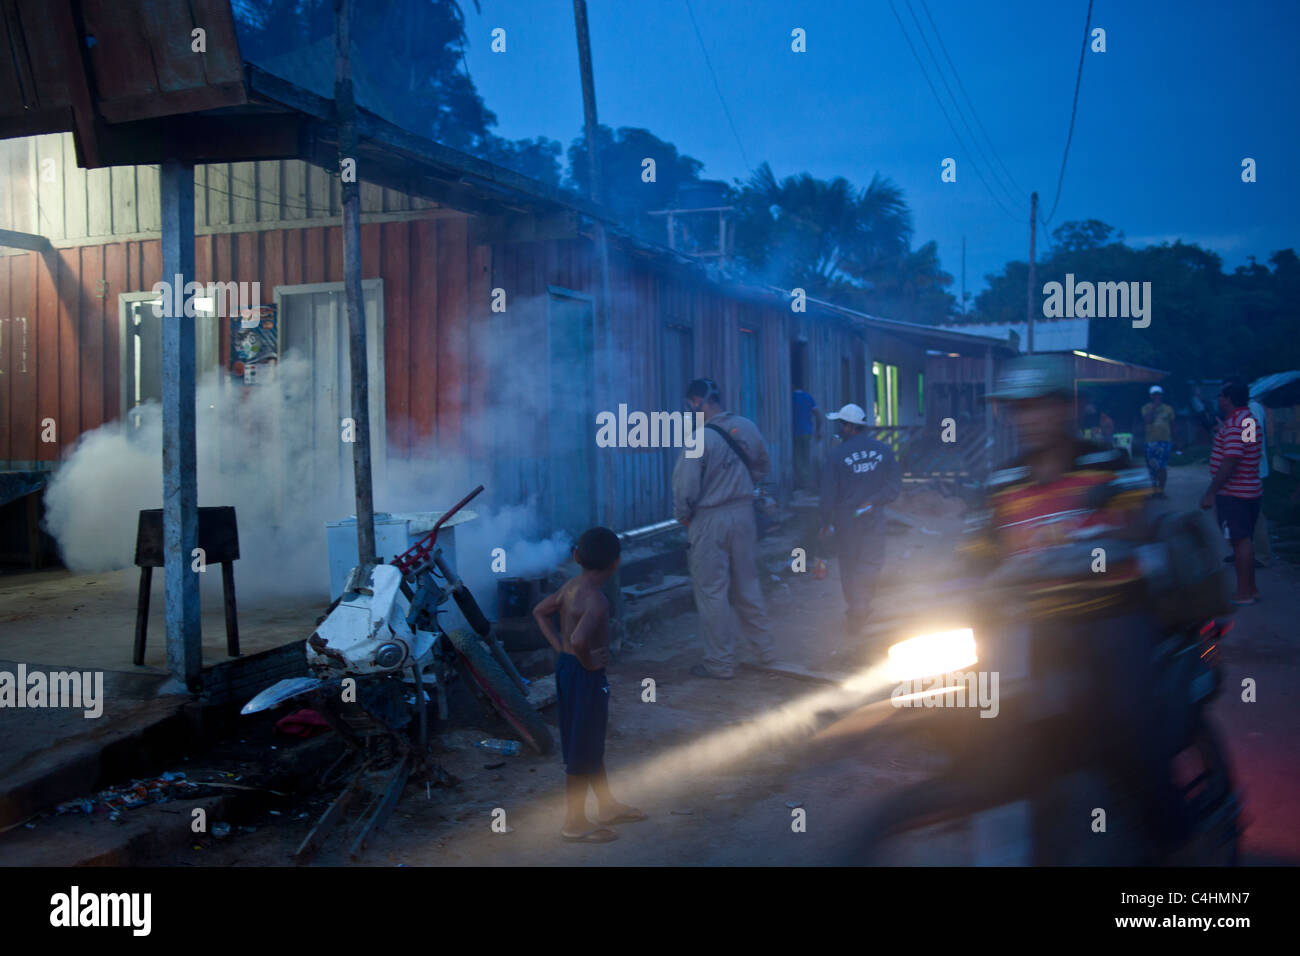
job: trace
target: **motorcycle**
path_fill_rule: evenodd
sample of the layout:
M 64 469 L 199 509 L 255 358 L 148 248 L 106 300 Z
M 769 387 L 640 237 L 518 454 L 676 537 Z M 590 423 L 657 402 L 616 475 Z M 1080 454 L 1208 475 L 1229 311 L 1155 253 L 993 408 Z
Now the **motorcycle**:
M 438 531 L 484 488 L 480 485 L 439 518 L 429 533 L 391 563 L 353 567 L 342 593 L 329 607 L 306 642 L 308 676 L 278 681 L 252 698 L 240 711 L 245 716 L 293 702 L 317 711 L 346 745 L 344 754 L 321 778 L 323 788 L 340 779 L 339 770 L 352 767 L 351 779 L 296 852 L 300 862 L 312 856 L 348 807 L 369 790 L 371 798 L 356 828 L 351 855 L 359 857 L 370 834 L 387 819 L 412 774 L 423 774 L 430 783 L 454 782 L 431 757 L 431 726 L 450 717 L 446 694 L 451 680 L 460 679 L 505 720 L 526 745 L 543 756 L 553 748 L 546 722 L 528 700 L 528 684 L 509 659 L 470 591 L 450 568 L 437 545 Z M 438 617 L 449 599 L 454 601 L 473 631 L 443 629 Z
M 1195 515 L 1165 518 L 1159 544 L 1146 557 L 1151 606 L 1169 612 L 1178 592 L 1184 595 L 1178 626 L 1149 629 L 1149 673 L 1160 716 L 1159 725 L 1127 728 L 1132 734 L 1161 734 L 1151 749 L 1156 772 L 1168 775 L 1180 805 L 1167 808 L 1186 824 L 1174 846 L 1156 838 L 1133 797 L 1134 785 L 1110 760 L 1111 742 L 1094 732 L 1097 701 L 1106 689 L 1083 677 L 1085 660 L 1096 660 L 1086 627 L 1071 640 L 1058 632 L 1046 635 L 1008 609 L 1007 594 L 995 587 L 959 600 L 947 611 L 931 612 L 931 629 L 890 646 L 885 666 L 895 689 L 889 698 L 865 706 L 813 738 L 823 748 L 839 750 L 882 738 L 939 751 L 945 764 L 936 776 L 898 789 L 868 806 L 853 838 L 845 842 L 847 864 L 899 862 L 908 858 L 907 839 L 926 827 L 972 821 L 987 811 L 1027 801 L 1029 809 L 1028 861 L 1038 865 L 1235 864 L 1241 809 L 1226 755 L 1206 712 L 1222 683 L 1221 643 L 1233 625 L 1213 616 L 1194 626 L 1187 615 L 1223 606 L 1229 584 L 1207 563 L 1217 557 L 1218 535 Z M 1190 576 L 1202 582 L 1198 597 L 1185 591 Z M 1188 559 L 1188 546 L 1204 556 L 1199 562 Z

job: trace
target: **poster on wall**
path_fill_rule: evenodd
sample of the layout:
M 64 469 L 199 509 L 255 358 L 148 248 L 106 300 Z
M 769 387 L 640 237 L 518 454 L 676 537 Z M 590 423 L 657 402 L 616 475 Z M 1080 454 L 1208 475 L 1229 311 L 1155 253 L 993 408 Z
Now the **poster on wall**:
M 230 369 L 233 378 L 247 385 L 261 384 L 273 379 L 278 356 L 278 327 L 276 306 L 272 304 L 241 310 L 239 314 L 231 318 L 230 340 L 231 346 Z

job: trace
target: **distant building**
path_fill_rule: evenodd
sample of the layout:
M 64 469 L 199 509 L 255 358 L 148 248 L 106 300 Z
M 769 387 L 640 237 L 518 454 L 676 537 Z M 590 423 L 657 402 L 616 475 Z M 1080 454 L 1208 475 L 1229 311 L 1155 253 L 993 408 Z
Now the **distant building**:
M 1077 350 L 1087 352 L 1089 343 L 1089 318 L 1037 319 L 1034 324 L 1034 352 L 1068 352 Z M 1028 322 L 1002 323 L 969 323 L 946 325 L 940 327 L 996 338 L 1005 341 L 1012 332 L 1016 334 L 1022 353 L 1028 349 Z

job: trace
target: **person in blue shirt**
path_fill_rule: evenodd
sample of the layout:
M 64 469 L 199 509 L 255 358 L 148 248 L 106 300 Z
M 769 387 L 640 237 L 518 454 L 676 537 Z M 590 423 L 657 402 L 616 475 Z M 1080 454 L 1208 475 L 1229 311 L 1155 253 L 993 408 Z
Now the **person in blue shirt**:
M 847 607 L 849 639 L 862 636 L 869 620 L 870 605 L 884 559 L 885 529 L 883 506 L 896 499 L 901 491 L 901 470 L 890 446 L 869 436 L 865 411 L 860 406 L 851 403 L 825 417 L 835 422 L 842 441 L 831 449 L 824 468 L 821 501 L 821 537 L 826 537 L 833 526 L 842 587 Z
M 795 489 L 805 488 L 810 489 L 814 488 L 812 473 L 812 444 L 814 440 L 821 441 L 821 418 L 815 399 L 807 392 L 797 385 L 792 392 L 794 444 L 793 448 L 794 484 Z

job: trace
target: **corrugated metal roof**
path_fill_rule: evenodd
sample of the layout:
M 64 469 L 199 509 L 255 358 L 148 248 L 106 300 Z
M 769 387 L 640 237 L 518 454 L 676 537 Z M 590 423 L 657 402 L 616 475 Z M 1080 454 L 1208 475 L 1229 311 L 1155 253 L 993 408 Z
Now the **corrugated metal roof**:
M 1089 318 L 1038 319 L 1034 323 L 1034 352 L 1067 352 L 1088 350 Z M 1018 335 L 1021 352 L 1027 349 L 1029 323 L 1025 322 L 952 324 L 939 327 L 944 329 L 1006 340 L 1009 332 L 1014 331 Z
M 1262 400 L 1270 394 L 1292 385 L 1300 381 L 1300 371 L 1292 371 L 1282 372 L 1262 377 L 1251 383 L 1249 387 L 1250 398 Z

